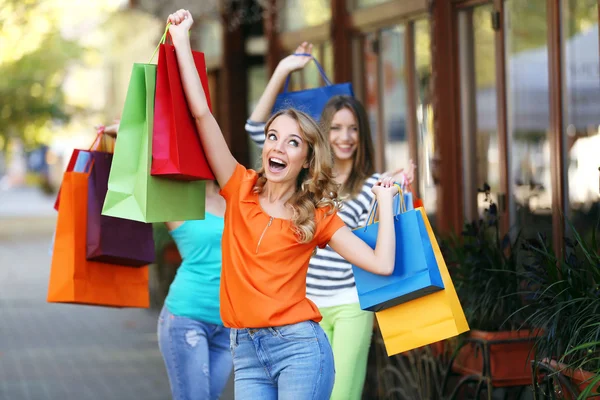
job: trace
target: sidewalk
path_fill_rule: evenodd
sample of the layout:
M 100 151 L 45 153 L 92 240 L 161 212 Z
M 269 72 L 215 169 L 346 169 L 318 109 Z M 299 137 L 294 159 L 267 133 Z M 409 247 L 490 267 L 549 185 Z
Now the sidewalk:
M 27 234 L 44 234 L 53 231 L 55 225 L 57 213 L 53 208 L 55 199 L 55 195 L 44 195 L 37 187 L 21 187 L 7 190 L 0 190 L 0 238 L 11 236 Z
M 117 309 L 89 306 L 47 303 L 46 298 L 50 264 L 49 246 L 54 228 L 56 213 L 52 208 L 54 198 L 44 196 L 31 189 L 0 192 L 0 400 L 170 400 L 169 384 L 163 362 L 158 349 L 156 334 L 157 310 L 135 309 Z M 231 381 L 222 399 L 233 399 Z

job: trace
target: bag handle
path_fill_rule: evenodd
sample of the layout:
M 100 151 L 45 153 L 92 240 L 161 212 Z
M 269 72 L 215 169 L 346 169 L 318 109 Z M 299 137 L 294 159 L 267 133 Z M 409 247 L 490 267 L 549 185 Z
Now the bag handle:
M 97 135 L 96 137 L 88 149 L 88 151 L 97 151 L 98 148 L 100 144 L 102 136 L 103 136 L 105 131 L 105 125 L 101 125 L 97 127 Z
M 292 55 L 299 56 L 306 56 L 311 57 L 311 58 L 315 63 L 319 71 L 322 78 L 327 86 L 331 86 L 332 84 L 330 80 L 328 79 L 324 70 L 320 63 L 319 63 L 315 57 L 308 53 L 295 53 Z M 286 79 L 284 87 L 284 93 L 288 92 L 288 88 L 291 74 L 289 74 Z
M 404 213 L 407 211 L 402 188 L 398 183 L 394 183 L 394 185 L 398 190 L 398 194 L 399 198 L 396 204 L 396 210 L 394 217 L 396 218 L 398 214 Z M 378 202 L 376 198 L 371 207 L 366 224 L 363 231 L 366 231 L 368 226 L 375 223 L 375 217 L 378 206 Z
M 160 45 L 165 43 L 166 41 L 167 36 L 169 33 L 169 28 L 171 24 L 170 22 L 168 23 L 167 24 L 165 30 L 159 42 L 152 55 L 150 60 L 149 60 L 148 64 L 151 64 L 154 58 L 160 47 Z

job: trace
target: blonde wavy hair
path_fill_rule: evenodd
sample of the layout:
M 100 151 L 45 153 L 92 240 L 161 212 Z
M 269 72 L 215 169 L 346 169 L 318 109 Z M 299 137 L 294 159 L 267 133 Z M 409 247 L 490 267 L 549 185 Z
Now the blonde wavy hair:
M 296 191 L 287 203 L 293 208 L 294 213 L 292 221 L 299 243 L 307 243 L 313 240 L 316 230 L 315 212 L 317 208 L 329 207 L 328 215 L 342 207 L 338 194 L 340 187 L 333 178 L 333 154 L 327 138 L 316 122 L 308 115 L 300 111 L 291 108 L 277 112 L 266 123 L 265 132 L 269 131 L 270 126 L 277 117 L 285 115 L 297 122 L 302 138 L 309 146 L 307 158 L 310 167 L 302 169 L 297 178 Z M 260 194 L 263 190 L 267 180 L 265 176 L 265 166 L 263 165 L 258 172 L 259 176 L 253 190 Z

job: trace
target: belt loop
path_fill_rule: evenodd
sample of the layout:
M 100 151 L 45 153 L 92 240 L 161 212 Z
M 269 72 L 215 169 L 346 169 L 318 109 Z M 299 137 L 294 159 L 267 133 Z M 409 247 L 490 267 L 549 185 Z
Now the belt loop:
M 235 328 L 231 328 L 230 331 L 230 341 L 232 346 L 237 346 L 237 336 L 238 330 Z

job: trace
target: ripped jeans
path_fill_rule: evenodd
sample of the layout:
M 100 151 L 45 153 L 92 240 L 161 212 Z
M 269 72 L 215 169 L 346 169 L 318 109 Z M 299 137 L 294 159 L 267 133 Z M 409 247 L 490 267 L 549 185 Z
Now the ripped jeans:
M 166 368 L 170 384 L 173 400 L 201 400 L 218 399 L 222 392 L 227 382 L 232 369 L 232 360 L 230 350 L 230 336 L 229 329 L 225 327 L 171 314 L 165 305 L 161 312 L 158 322 L 158 343 Z

